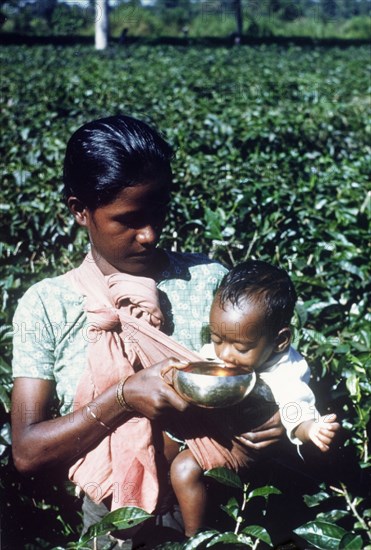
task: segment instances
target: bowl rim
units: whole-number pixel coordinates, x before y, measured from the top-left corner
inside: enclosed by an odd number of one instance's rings
[[[223,363],[219,362],[203,361],[199,361],[197,362],[191,362],[187,364],[184,368],[175,368],[174,376],[183,373],[184,375],[197,376],[204,376],[218,378],[222,379],[229,378],[234,378],[238,376],[247,376],[253,378],[255,383],[256,377],[256,372],[253,370],[249,372],[245,371],[238,367],[234,368],[222,367]],[[189,370],[188,371],[189,367],[197,367],[197,365],[202,365],[206,367],[222,369],[230,373],[221,375],[213,374],[209,372],[201,373],[203,372],[193,372]]]

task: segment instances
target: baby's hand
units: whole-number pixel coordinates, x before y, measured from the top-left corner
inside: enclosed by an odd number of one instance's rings
[[[308,431],[308,436],[311,441],[323,452],[327,452],[331,443],[337,432],[340,428],[340,424],[336,420],[337,418],[335,414],[328,414],[330,415],[321,416],[319,421],[313,421],[310,425]]]

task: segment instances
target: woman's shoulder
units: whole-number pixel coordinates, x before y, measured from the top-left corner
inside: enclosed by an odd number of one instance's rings
[[[19,300],[17,309],[27,310],[31,312],[35,312],[41,309],[44,311],[47,310],[57,311],[59,309],[64,309],[70,305],[82,304],[83,298],[70,284],[65,274],[57,276],[45,278],[37,282],[30,286]]]
[[[35,283],[26,290],[24,296],[33,295],[45,295],[51,293],[55,295],[63,294],[64,296],[67,291],[69,295],[70,294],[78,294],[76,290],[72,288],[66,273],[58,276],[45,278]]]
[[[223,275],[229,270],[219,262],[210,258],[206,254],[200,253],[183,253],[170,251],[166,251],[169,261],[171,269],[178,273],[189,270],[196,271],[200,271],[204,273],[217,273]]]

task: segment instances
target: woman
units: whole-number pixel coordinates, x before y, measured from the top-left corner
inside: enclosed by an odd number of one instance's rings
[[[116,116],[91,122],[78,129],[68,143],[64,166],[65,199],[77,223],[88,231],[91,251],[79,268],[59,277],[43,280],[29,289],[21,300],[14,318],[14,386],[12,400],[13,454],[18,471],[28,474],[63,464],[70,466],[70,477],[99,504],[85,496],[85,528],[112,508],[124,505],[140,505],[159,512],[164,484],[162,473],[166,470],[160,423],[170,411],[184,412],[189,407],[160,376],[161,371],[170,361],[192,359],[201,345],[202,328],[207,322],[214,289],[226,271],[222,266],[200,255],[166,252],[157,246],[165,221],[170,195],[172,176],[170,163],[172,151],[158,133],[141,121],[125,116]],[[245,444],[258,451],[277,440],[283,429],[272,419],[262,430],[245,434]],[[113,467],[103,472],[112,449],[116,449],[118,471]],[[53,418],[52,405],[55,395],[58,399],[60,416]],[[125,483],[120,481],[121,468],[125,468]],[[146,295],[137,294],[137,284]]]

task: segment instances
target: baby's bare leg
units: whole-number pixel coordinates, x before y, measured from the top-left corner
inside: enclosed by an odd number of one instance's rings
[[[170,464],[171,464],[176,457],[178,456],[179,452],[179,443],[169,437],[169,435],[165,432],[163,432],[164,451],[164,455],[169,465]]]
[[[202,527],[204,519],[207,501],[206,488],[204,480],[203,471],[192,454],[188,449],[178,454],[172,463],[170,472],[172,485],[179,503],[185,527],[185,535],[189,537],[195,534],[197,530]]]

